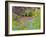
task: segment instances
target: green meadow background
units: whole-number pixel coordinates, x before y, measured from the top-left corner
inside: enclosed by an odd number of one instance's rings
[[[20,15],[18,15],[15,13],[16,15],[14,16],[14,14],[12,15],[12,30],[16,31],[15,30],[36,30],[37,29],[37,30],[40,29],[40,8],[38,7],[38,8],[37,7],[36,8],[35,7],[34,8],[32,7],[32,8],[25,8],[24,13],[23,13],[23,16]],[[19,10],[18,6],[16,9]],[[13,9],[15,10],[14,8]],[[21,7],[20,7],[21,8]],[[18,8],[18,9],[17,8]],[[14,13],[14,12],[13,12]],[[16,15],[17,15],[17,16]],[[16,17],[16,18],[15,18]]]

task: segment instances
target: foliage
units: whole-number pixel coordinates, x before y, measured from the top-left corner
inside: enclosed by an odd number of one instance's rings
[[[12,18],[12,30],[27,30],[36,29],[40,29],[40,9],[35,8],[30,10],[31,9],[27,8],[24,13],[25,13],[24,16],[24,17],[28,17],[27,16],[32,18],[32,21],[28,21],[27,19],[26,24],[24,24],[25,22],[24,23],[21,19],[18,23],[18,20],[15,20],[14,15]],[[17,16],[18,19],[22,18],[20,17],[22,16]],[[22,22],[23,23],[20,22],[21,20]],[[32,11],[31,12],[31,10],[32,10]],[[26,25],[26,26],[25,27],[25,25]]]

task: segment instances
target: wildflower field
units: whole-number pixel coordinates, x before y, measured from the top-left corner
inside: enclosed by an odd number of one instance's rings
[[[40,29],[40,7],[23,7],[13,6],[12,9],[12,30],[15,30],[13,31],[18,30],[33,30]]]

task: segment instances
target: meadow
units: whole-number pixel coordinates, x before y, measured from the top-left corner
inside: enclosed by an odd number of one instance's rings
[[[13,31],[18,30],[36,30],[40,29],[40,8],[38,7],[21,7],[13,6],[12,11],[12,30],[15,30]]]

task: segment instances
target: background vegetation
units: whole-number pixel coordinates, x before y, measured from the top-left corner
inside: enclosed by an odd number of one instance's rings
[[[12,30],[31,30],[40,29],[40,8],[38,7],[17,7],[13,6],[12,11],[13,12],[12,15]]]

